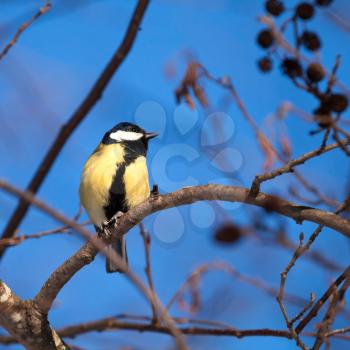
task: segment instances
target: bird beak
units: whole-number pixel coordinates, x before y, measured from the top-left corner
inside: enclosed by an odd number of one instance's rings
[[[145,133],[145,138],[148,140],[154,138],[158,136],[158,133],[152,132],[149,132]]]

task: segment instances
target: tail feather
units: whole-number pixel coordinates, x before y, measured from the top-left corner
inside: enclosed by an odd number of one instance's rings
[[[117,241],[107,246],[106,270],[109,273],[118,272],[122,273],[126,271],[117,267],[111,260],[111,259],[107,257],[110,256],[112,251],[116,252],[123,260],[126,265],[128,265],[128,260],[126,246],[126,241],[124,235],[122,238],[118,238]]]

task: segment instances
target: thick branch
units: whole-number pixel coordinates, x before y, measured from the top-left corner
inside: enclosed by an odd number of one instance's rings
[[[123,62],[132,47],[137,34],[139,30],[139,26],[146,10],[149,0],[139,0],[130,22],[123,40],[121,44],[103,71],[86,97],[68,121],[62,128],[48,151],[42,161],[30,182],[27,188],[28,192],[36,193],[40,187],[51,168],[53,164],[69,137],[80,123],[87,115],[96,103],[101,97],[104,90],[112,78],[114,74]],[[30,204],[27,201],[21,200],[20,201],[3,232],[2,238],[8,238],[14,236],[16,231],[27,212]],[[0,257],[2,256],[6,248],[4,245],[0,249]]]
[[[48,312],[51,307],[53,302],[60,291],[63,287],[74,275],[77,272],[86,265],[92,262],[97,254],[99,250],[94,246],[92,242],[87,242],[72,256],[68,259],[58,268],[53,272],[49,278],[45,283],[37,295],[34,300],[38,306],[39,309],[45,311],[43,312]]]
[[[182,205],[191,204],[198,201],[209,200],[219,200],[233,202],[240,202],[264,208],[269,211],[273,211],[290,218],[299,223],[306,221],[317,223],[333,229],[350,238],[350,221],[338,215],[325,211],[310,207],[302,206],[296,204],[282,199],[278,197],[260,193],[254,198],[250,198],[248,189],[239,187],[209,184],[201,186],[187,187],[175,192],[149,199],[127,213],[120,218],[116,230],[116,234],[124,234],[141,221],[147,216],[155,212],[166,209]]]
[[[0,325],[6,329],[13,337],[18,342],[22,344],[27,350],[69,350],[69,348],[50,326],[46,316],[40,312],[32,301],[24,301],[14,294],[4,282],[0,281]],[[11,338],[7,337],[7,344]]]

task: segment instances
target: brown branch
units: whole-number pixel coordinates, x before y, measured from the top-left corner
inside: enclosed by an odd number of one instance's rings
[[[314,231],[311,235],[306,244],[304,246],[304,235],[305,234],[301,233],[299,238],[300,242],[291,259],[284,270],[281,274],[279,294],[278,293],[277,301],[289,330],[298,347],[304,350],[307,350],[307,348],[300,338],[298,328],[303,321],[307,319],[307,315],[299,324],[294,330],[293,324],[305,314],[307,310],[311,308],[314,303],[314,297],[311,293],[310,301],[308,305],[296,316],[291,320],[289,318],[286,307],[284,305],[284,294],[287,277],[290,271],[294,266],[296,262],[305,252],[309,250],[312,244],[322,231],[325,225],[320,224]],[[348,208],[350,195],[348,195],[344,202],[339,206],[335,212],[335,214],[339,214]],[[313,318],[311,317],[308,322]],[[324,142],[321,144],[324,145]]]
[[[290,321],[287,310],[283,302],[284,298],[285,288],[286,281],[288,274],[294,265],[296,261],[303,253],[306,249],[303,243],[304,235],[300,233],[300,241],[299,245],[294,254],[292,258],[289,262],[284,270],[281,274],[280,283],[280,287],[279,292],[277,297],[277,301],[283,315],[286,325],[290,332],[298,347],[299,347],[303,350],[307,350],[306,346],[301,340],[298,333],[295,330],[293,326],[294,321],[299,318],[305,313],[307,309],[305,308],[294,318]],[[313,302],[312,298],[310,298],[310,303],[305,307],[309,308]],[[315,236],[318,235],[322,228],[321,225],[321,229],[316,231]]]
[[[333,144],[326,146],[322,143],[320,147],[312,151],[306,153],[298,158],[291,160],[281,167],[274,170],[268,173],[257,175],[254,180],[251,187],[251,195],[254,196],[260,191],[260,185],[264,182],[275,178],[283,174],[289,173],[294,171],[294,167],[303,164],[307,161],[320,155],[341,147],[341,145],[345,145],[350,144],[350,140],[346,139],[341,141],[333,143]]]
[[[144,332],[152,332],[157,333],[170,334],[169,329],[163,326],[149,323],[131,322],[124,322],[112,317],[111,318],[107,318],[96,321],[88,322],[72,326],[65,327],[59,330],[58,333],[61,337],[68,338],[72,338],[89,332],[98,331],[98,332],[112,330],[126,330]],[[239,338],[257,336],[267,336],[280,337],[290,339],[290,335],[288,331],[270,329],[266,328],[260,329],[248,329],[242,330],[234,328],[195,327],[192,326],[188,327],[183,327],[179,328],[182,334],[187,335],[200,335],[223,336],[230,336]],[[3,338],[0,338],[0,342],[3,339],[5,344],[11,344],[16,340],[8,336]]]
[[[189,95],[188,90],[188,86],[199,85],[197,81],[199,78],[203,76],[223,88],[229,91],[233,99],[236,103],[243,116],[251,127],[255,134],[259,145],[265,157],[264,168],[267,169],[271,168],[276,158],[283,163],[287,163],[284,155],[279,153],[274,146],[261,131],[248,111],[234,86],[230,77],[226,76],[219,78],[214,77],[205,67],[197,62],[191,62],[188,67],[185,77],[180,86],[176,91],[177,99],[179,91],[180,91],[189,105],[191,107],[193,103],[192,99],[188,100]],[[335,202],[324,195],[314,186],[307,180],[296,170],[294,170],[293,174],[298,181],[303,185],[303,187],[315,195],[326,203],[331,205]],[[191,72],[190,76],[193,81],[185,86],[184,81],[188,81],[189,70]],[[200,103],[202,103],[202,99],[195,94]],[[328,133],[326,133],[326,134],[328,138]]]
[[[155,293],[151,269],[150,256],[150,245],[151,239],[150,235],[146,230],[143,224],[144,223],[140,223],[140,234],[143,240],[145,253],[145,258],[146,262],[145,271],[147,278],[149,287],[152,292]],[[151,304],[153,318],[152,316],[152,323],[156,323],[155,324],[159,323],[159,322],[156,310],[153,304]]]
[[[112,78],[114,74],[123,62],[127,56],[134,43],[141,22],[149,2],[149,0],[139,0],[133,14],[122,42],[93,86],[88,94],[70,118],[67,123],[63,125],[59,133],[39,165],[27,188],[28,192],[36,193],[45,179],[53,164],[66,142],[76,128],[87,115],[96,103],[101,97],[103,92]],[[2,234],[2,238],[8,238],[14,236],[18,227],[28,211],[30,204],[23,200],[20,201],[8,222]],[[0,247],[0,258],[3,254],[7,247]]]
[[[269,285],[263,280],[259,278],[255,278],[248,275],[242,273],[237,270],[232,266],[224,262],[214,262],[202,264],[198,267],[192,272],[189,275],[186,279],[173,295],[167,304],[167,309],[170,309],[176,300],[180,298],[185,291],[190,285],[190,280],[197,279],[204,274],[210,271],[221,271],[226,273],[230,276],[240,281],[248,284],[264,292],[271,297],[276,298],[278,294],[278,289]],[[290,294],[286,294],[286,300],[292,304],[303,307],[308,301],[306,299]]]
[[[102,234],[103,240],[95,236],[91,236],[90,232],[78,224],[73,220],[68,219],[63,215],[43,202],[37,199],[30,193],[26,191],[22,191],[9,184],[0,180],[0,187],[13,195],[20,197],[27,201],[56,220],[63,224],[71,227],[88,241],[72,258],[70,258],[57,269],[44,285],[35,298],[35,303],[42,314],[46,315],[57,295],[64,286],[82,267],[91,262],[98,252],[107,255],[105,242],[110,242],[112,238],[110,235]],[[176,342],[177,348],[181,350],[186,350],[187,348],[185,341],[182,334],[177,328],[175,323],[161,303],[157,295],[151,290],[146,287],[142,282],[128,267],[118,254],[114,252],[108,256],[121,270],[125,271],[125,275],[132,283],[154,306],[159,316],[174,337]]]
[[[74,275],[77,272],[85,266],[93,261],[98,252],[98,250],[93,243],[89,241],[82,246],[74,255],[69,258],[58,268],[52,273],[39,292],[36,296],[34,300],[38,307],[43,313],[47,313],[50,309],[59,292],[64,286]]]
[[[322,345],[325,341],[330,342],[326,335],[335,319],[337,312],[341,305],[339,304],[344,304],[344,297],[346,292],[350,285],[350,270],[347,275],[344,283],[339,290],[335,289],[328,307],[327,311],[319,328],[317,334],[312,350],[319,350]]]
[[[43,231],[32,234],[25,235],[21,235],[16,237],[0,239],[0,246],[13,246],[18,245],[23,242],[30,239],[37,239],[48,236],[57,234],[66,233],[70,233],[71,229],[71,228],[66,226],[62,226],[60,227]],[[91,222],[87,221],[80,224],[80,225],[84,226],[90,224],[90,223]]]
[[[45,5],[39,9],[39,11],[30,19],[22,24],[17,31],[14,36],[1,52],[0,55],[0,61],[4,57],[15,44],[18,40],[24,31],[30,27],[34,21],[35,21],[44,14],[48,12],[51,8],[51,2],[47,1]]]
[[[135,317],[125,315],[128,317],[115,316],[117,317],[110,317],[98,320],[61,328],[57,332],[62,338],[73,338],[91,332],[99,332],[115,330],[123,330],[169,334],[168,329],[160,325],[155,325],[150,323],[138,322],[120,321],[124,318],[150,322],[152,318],[145,316],[139,316]],[[195,326],[180,327],[179,329],[183,334],[190,335],[224,336],[228,336],[240,338],[259,336],[266,336],[279,337],[291,339],[289,331],[269,329],[246,329],[242,330],[215,322],[203,320],[180,318],[173,318],[179,324],[198,324],[207,325],[207,327],[193,327]],[[345,333],[350,331],[350,327],[335,330],[326,334],[327,337],[336,337],[340,339],[350,340],[346,337],[340,337]],[[14,337],[5,335],[0,335],[0,344],[7,345],[18,343]],[[306,333],[302,335],[313,337],[315,333]]]
[[[313,307],[297,326],[294,330],[299,334],[312,319],[317,316],[318,312],[321,308],[326,302],[333,293],[334,292],[334,288],[337,288],[346,278],[350,272],[350,266],[348,266],[340,276],[333,282],[322,296],[315,304]]]
[[[46,316],[41,313],[35,306],[32,301],[23,301],[16,295],[12,291],[4,282],[0,280],[0,325],[4,327],[13,337],[18,342],[22,344],[27,350],[69,350],[69,348],[50,326]],[[6,343],[9,344],[9,337],[5,337]]]

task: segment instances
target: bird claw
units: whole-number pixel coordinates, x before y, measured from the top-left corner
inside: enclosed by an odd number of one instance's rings
[[[151,199],[155,200],[156,199],[158,198],[160,194],[159,192],[158,185],[153,185],[153,189],[151,190],[150,195]]]

